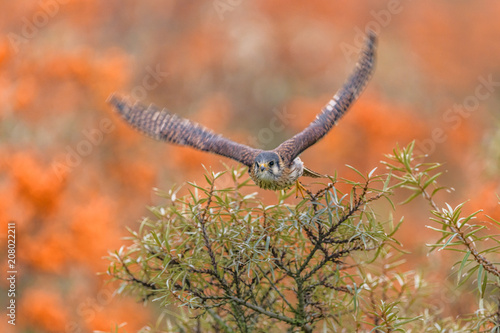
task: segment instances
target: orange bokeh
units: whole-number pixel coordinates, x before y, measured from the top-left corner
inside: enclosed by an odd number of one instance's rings
[[[204,182],[202,164],[215,171],[224,169],[221,163],[236,164],[222,157],[156,142],[130,129],[105,102],[112,91],[167,108],[241,143],[257,142],[264,148],[273,148],[309,124],[354,67],[353,56],[344,53],[346,45],[354,48],[366,26],[380,30],[377,70],[365,93],[325,139],[302,154],[302,160],[314,171],[333,174],[337,170],[342,177],[356,177],[346,163],[365,173],[376,167],[385,170],[378,162],[398,144],[402,146],[414,140],[427,143],[436,127],[443,130],[447,139],[433,144],[428,161],[445,162],[444,185],[456,188],[447,198],[452,206],[469,199],[467,212],[483,208],[487,214],[500,220],[498,162],[486,152],[495,151],[496,113],[500,106],[497,89],[462,118],[457,126],[446,119],[446,111],[474,96],[479,77],[498,77],[500,25],[495,24],[500,13],[500,4],[494,1],[454,2],[441,0],[430,3],[401,0],[397,12],[389,13],[389,1],[373,0],[363,2],[319,0],[293,3],[284,1],[229,1],[223,12],[212,2],[116,2],[87,0],[35,2],[26,0],[2,3],[0,53],[0,221],[16,221],[19,311],[25,331],[68,332],[74,323],[81,332],[111,329],[113,324],[128,323],[124,330],[134,331],[153,321],[152,310],[126,296],[102,303],[91,318],[83,318],[76,310],[87,299],[96,300],[106,277],[95,274],[107,270],[106,254],[122,246],[127,226],[136,229],[138,220],[149,212],[144,207],[158,202],[151,188],[167,189],[187,181]],[[405,269],[430,269],[436,282],[448,277],[447,257],[438,254],[430,261],[424,244],[438,236],[424,227],[430,223],[427,211],[416,203],[400,210],[395,217],[409,216],[398,237],[413,254]],[[255,188],[265,200],[276,202],[276,194]],[[280,129],[263,138],[261,130],[272,126]],[[271,123],[280,111],[288,115]],[[6,228],[1,228],[2,249]]]

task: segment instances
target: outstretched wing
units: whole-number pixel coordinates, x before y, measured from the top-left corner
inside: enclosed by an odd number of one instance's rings
[[[199,150],[213,153],[228,157],[250,167],[253,165],[255,158],[261,151],[235,142],[216,134],[210,130],[199,124],[170,113],[165,109],[161,110],[153,105],[147,107],[137,102],[133,104],[126,99],[112,94],[108,101],[126,121],[139,131],[155,139],[179,145],[188,146],[195,148]]]
[[[342,88],[338,91],[327,105],[323,108],[321,113],[316,118],[307,128],[290,139],[284,142],[275,149],[275,152],[279,154],[285,162],[291,163],[299,154],[325,136],[328,132],[348,109],[361,93],[364,89],[372,75],[374,68],[376,44],[376,36],[374,32],[370,31],[366,39],[365,45],[362,50],[354,71],[347,80]]]

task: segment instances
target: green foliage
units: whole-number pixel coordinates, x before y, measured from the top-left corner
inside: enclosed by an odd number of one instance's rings
[[[376,175],[374,170],[367,175],[357,171],[359,181],[333,180],[315,193],[307,191],[309,196],[296,205],[286,203],[291,193],[279,192],[276,204],[268,205],[259,200],[244,169],[229,169],[224,173],[207,172],[205,185],[187,184],[188,195],[176,198],[177,190],[158,194],[168,200],[167,204],[150,208],[153,217],[143,219],[137,232],[131,229],[130,244],[111,254],[108,274],[115,280],[121,281],[119,292],[131,292],[147,302],[157,302],[166,311],[152,330],[159,331],[246,332],[305,331],[411,332],[498,331],[500,319],[498,306],[498,270],[495,263],[486,258],[490,255],[498,256],[498,236],[487,234],[485,224],[472,224],[478,212],[463,216],[463,206],[439,208],[434,199],[444,188],[438,185],[440,164],[418,163],[412,154],[413,144],[403,149],[397,148],[386,163],[389,173]],[[476,314],[460,318],[446,318],[432,301],[434,286],[430,286],[419,272],[403,270],[406,255],[395,237],[404,220],[394,223],[390,218],[382,219],[375,212],[383,206],[381,200],[391,203],[389,196],[401,189],[411,190],[405,204],[421,196],[431,205],[431,218],[436,224],[429,227],[439,235],[438,240],[429,245],[431,250],[451,250],[462,256],[449,268],[455,268],[458,286],[474,280],[479,302]],[[229,177],[233,185],[218,188],[221,177]],[[492,220],[491,225],[498,228],[498,222]],[[349,189],[343,194],[340,189]]]
[[[438,163],[427,163],[419,162],[423,157],[413,157],[414,143],[402,149],[396,148],[393,155],[387,156],[391,162],[385,163],[398,181],[392,188],[394,189],[403,188],[409,189],[413,192],[403,203],[407,203],[421,195],[430,204],[432,217],[430,219],[435,222],[437,226],[427,226],[439,234],[438,240],[428,245],[431,252],[437,249],[457,252],[460,256],[451,268],[459,268],[456,272],[457,285],[461,286],[471,279],[476,279],[475,290],[479,298],[478,310],[475,317],[469,320],[470,327],[483,331],[500,332],[500,297],[499,292],[500,272],[497,263],[491,261],[485,256],[490,255],[498,258],[500,253],[499,234],[488,233],[489,227],[494,228],[498,231],[500,223],[489,217],[490,223],[476,222],[476,217],[482,211],[477,211],[467,215],[462,212],[466,203],[462,203],[453,208],[447,203],[441,208],[435,200],[436,195],[447,188],[438,185],[437,179],[443,174],[436,171],[442,166]]]

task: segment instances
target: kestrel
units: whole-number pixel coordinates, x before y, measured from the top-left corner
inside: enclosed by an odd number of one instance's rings
[[[342,87],[322,110],[311,124],[301,132],[281,144],[273,150],[261,150],[237,143],[217,134],[201,125],[173,114],[165,109],[161,110],[153,105],[147,107],[137,102],[133,104],[128,101],[113,94],[108,100],[126,121],[141,132],[155,139],[178,145],[189,146],[199,150],[218,154],[235,160],[247,166],[251,178],[260,188],[274,190],[288,189],[295,183],[300,190],[301,185],[298,181],[299,176],[320,177],[322,176],[306,168],[299,157],[302,152],[323,138],[336,123],[348,110],[364,89],[372,75],[374,69],[376,45],[376,34],[370,31],[367,36],[355,68]]]

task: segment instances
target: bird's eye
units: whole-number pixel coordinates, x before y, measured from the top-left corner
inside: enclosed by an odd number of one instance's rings
[[[269,164],[269,166],[273,166],[274,165],[274,161],[270,161]]]

